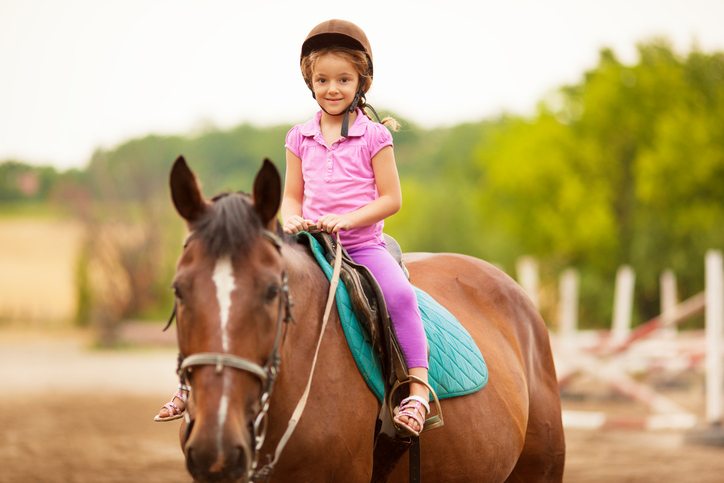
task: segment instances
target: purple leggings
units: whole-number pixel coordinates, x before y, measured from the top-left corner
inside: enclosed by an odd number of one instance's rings
[[[347,250],[354,262],[367,267],[372,273],[379,285],[384,296],[394,329],[408,368],[428,368],[427,347],[427,342],[415,292],[398,263],[388,252],[385,246],[381,244],[361,246]]]

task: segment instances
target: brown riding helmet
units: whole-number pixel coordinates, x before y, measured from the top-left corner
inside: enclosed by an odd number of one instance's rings
[[[303,43],[300,58],[300,65],[303,58],[312,52],[327,47],[338,46],[360,51],[364,52],[367,56],[369,65],[369,74],[370,82],[365,91],[370,87],[373,73],[372,52],[368,39],[364,32],[361,28],[349,21],[337,19],[332,19],[321,23],[312,29]],[[312,88],[307,79],[304,80],[310,88]]]

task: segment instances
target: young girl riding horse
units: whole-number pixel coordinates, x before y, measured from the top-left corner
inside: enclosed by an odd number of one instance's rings
[[[302,44],[300,64],[303,77],[320,109],[313,118],[292,128],[286,136],[286,174],[281,212],[284,231],[290,235],[314,226],[331,233],[339,233],[340,241],[355,262],[365,266],[372,272],[384,295],[395,331],[411,376],[427,382],[428,373],[427,342],[414,290],[399,265],[386,249],[382,233],[384,219],[398,211],[401,205],[401,188],[394,155],[392,137],[385,124],[396,130],[398,124],[390,117],[376,124],[365,113],[365,96],[371,85],[373,77],[372,51],[365,33],[353,23],[342,20],[329,20],[315,26]],[[410,396],[402,400],[396,411],[395,422],[403,433],[420,435],[428,409],[429,392],[425,384],[414,381],[410,383]],[[181,385],[177,394],[161,410],[155,419],[162,422],[183,416],[189,387]]]
[[[321,109],[311,120],[293,127],[286,136],[286,173],[282,209],[284,232],[293,233],[307,229],[313,224],[326,231],[339,234],[341,243],[355,262],[365,266],[372,272],[384,295],[393,325],[411,375],[427,381],[428,364],[426,338],[414,290],[399,265],[386,249],[382,234],[383,220],[398,211],[401,205],[401,189],[394,156],[392,136],[384,125],[371,121],[365,114],[365,95],[371,86],[373,75],[372,52],[366,35],[358,26],[344,20],[328,20],[315,27],[301,46],[301,74]],[[428,408],[428,387],[414,381],[410,386],[410,396],[402,401],[395,420],[402,430],[415,435],[421,431]],[[396,128],[395,120],[383,120]]]

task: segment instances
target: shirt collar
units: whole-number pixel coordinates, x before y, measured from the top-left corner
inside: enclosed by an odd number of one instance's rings
[[[358,137],[364,135],[369,124],[372,121],[358,108],[356,110],[357,116],[354,123],[349,128],[347,137]],[[320,109],[313,118],[301,125],[300,131],[303,136],[312,137],[318,134],[321,134],[320,121],[322,112]]]

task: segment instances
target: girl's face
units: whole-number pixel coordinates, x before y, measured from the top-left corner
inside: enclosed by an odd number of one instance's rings
[[[330,114],[340,114],[353,102],[359,83],[359,75],[355,69],[354,64],[343,57],[333,53],[329,53],[322,56],[315,62],[312,74],[312,86],[317,101],[324,110]]]

